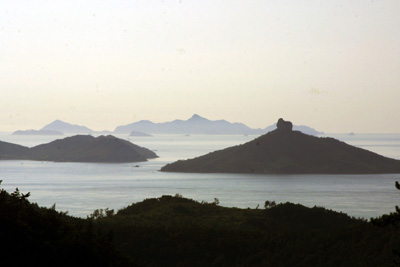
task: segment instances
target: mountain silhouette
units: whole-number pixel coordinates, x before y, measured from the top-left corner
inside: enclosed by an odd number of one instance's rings
[[[23,130],[19,130],[14,132],[13,131],[12,135],[63,135],[63,133],[59,132],[60,131],[48,130]]]
[[[136,131],[132,131],[129,136],[142,137],[152,137],[152,135],[142,132]]]
[[[144,120],[132,123],[127,125],[119,126],[114,130],[114,134],[128,134],[133,131],[144,132],[151,134],[221,134],[252,135],[259,135],[264,134],[275,129],[277,125],[273,124],[263,129],[253,129],[242,123],[232,123],[225,120],[215,120],[215,121],[207,119],[195,113],[192,117],[187,120],[175,120],[170,122],[158,123],[154,123],[148,120]],[[296,126],[295,124],[294,129],[310,134],[314,135],[323,134],[307,126]]]
[[[57,131],[63,133],[70,134],[68,133],[76,134],[80,133],[81,134],[89,134],[94,132],[94,131],[84,126],[69,124],[71,123],[64,122],[60,120],[56,120],[51,123],[43,127],[40,131]]]
[[[6,142],[0,141],[0,160],[9,159],[23,159],[23,158],[28,156],[29,154],[29,148],[24,146],[19,145]]]
[[[213,152],[193,159],[185,160],[181,160],[164,166],[160,171],[173,172],[218,173],[229,173],[290,174],[358,174],[381,173],[400,173],[400,161],[384,157],[369,151],[349,145],[333,138],[321,138],[304,134],[298,131],[292,131],[292,125],[286,125],[244,144]]]
[[[38,160],[43,161],[68,162],[138,162],[157,157],[155,153],[149,150],[113,136],[100,136],[96,138],[88,135],[77,135],[29,148],[0,141],[0,159]]]
[[[150,134],[194,134],[217,135],[261,135],[276,129],[276,124],[270,125],[263,129],[260,128],[256,129],[251,128],[242,123],[232,123],[225,120],[210,120],[195,113],[192,117],[187,120],[180,120],[178,119],[173,121],[160,123],[155,123],[148,120],[143,120],[129,124],[116,127],[113,132],[107,131],[95,131],[85,126],[71,124],[60,120],[56,120],[40,129],[39,131],[34,130],[22,131],[21,130],[14,132],[14,134],[39,135],[54,135],[56,131],[61,134],[91,134],[93,133],[106,135],[114,133],[115,134],[128,134],[139,132]],[[324,133],[316,130],[310,127],[302,125],[294,125],[293,129],[312,135],[319,135]]]

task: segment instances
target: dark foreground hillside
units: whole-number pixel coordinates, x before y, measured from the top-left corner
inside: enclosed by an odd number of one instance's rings
[[[97,210],[86,219],[73,218],[52,208],[41,208],[27,200],[29,194],[24,195],[17,190],[10,194],[1,189],[0,196],[0,218],[1,266],[25,266],[38,264],[42,266],[390,266],[398,260],[396,249],[400,248],[398,214],[375,219],[374,223],[352,218],[344,214],[316,207],[311,208],[289,203],[277,204],[266,202],[266,209],[248,209],[226,208],[218,206],[218,199],[213,203],[201,203],[178,196],[167,196],[145,200],[118,211],[116,215],[110,210]]]
[[[267,205],[267,209],[242,209],[221,207],[214,203],[201,203],[180,197],[165,196],[155,199],[149,199],[132,205],[120,211],[114,216],[97,220],[97,225],[107,229],[112,229],[114,233],[114,244],[124,254],[130,257],[136,263],[143,266],[390,266],[395,260],[394,249],[400,247],[398,229],[391,227],[379,227],[362,220],[351,218],[347,215],[316,207],[311,208],[289,203],[275,205]]]
[[[126,266],[131,263],[119,253],[116,250],[112,244],[112,234],[103,232],[94,229],[92,221],[70,217],[64,213],[58,212],[54,208],[42,208],[28,201],[29,193],[23,194],[17,189],[11,194],[0,188],[0,266]]]

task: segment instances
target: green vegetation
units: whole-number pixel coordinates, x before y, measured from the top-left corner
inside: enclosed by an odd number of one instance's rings
[[[140,203],[133,204],[121,210],[114,216],[96,220],[96,225],[104,229],[112,229],[114,233],[114,244],[123,253],[130,256],[138,265],[149,266],[318,266],[390,266],[395,260],[394,248],[399,245],[399,230],[395,228],[378,227],[364,220],[352,218],[342,213],[333,212],[320,207],[308,208],[301,205],[288,203],[280,204],[270,201],[265,202],[266,209],[242,209],[221,207],[215,203],[202,203],[176,196],[163,196],[156,199],[147,199]]]
[[[24,194],[17,189],[13,193],[9,193],[2,189],[0,191],[0,239],[1,241],[0,266],[85,266],[125,266],[129,265],[129,261],[119,254],[114,248],[112,244],[112,235],[94,228],[92,220],[85,220],[71,217],[64,213],[55,211],[55,205],[51,208],[46,208],[40,207],[36,204],[32,204],[28,200],[30,193]]]
[[[383,216],[376,218],[372,218],[371,221],[373,224],[381,226],[393,226],[399,228],[400,228],[400,210],[399,206],[396,206],[395,208],[395,212],[391,212],[390,214],[381,215]],[[396,181],[395,185],[398,190],[400,190],[400,184]]]
[[[56,211],[54,206],[50,208],[41,208],[28,201],[29,193],[23,195],[18,189],[10,194],[1,189],[0,196],[0,239],[3,243],[2,262],[11,261],[17,265],[38,263],[42,265],[67,266],[79,265],[98,266],[392,266],[399,258],[400,239],[399,210],[397,208],[395,220],[386,221],[385,216],[369,221],[350,217],[345,214],[327,210],[321,207],[308,208],[298,204],[286,203],[277,204],[273,201],[266,201],[263,209],[242,209],[221,207],[217,198],[212,203],[200,202],[184,198],[179,195],[148,199],[131,205],[117,212],[107,209],[96,210],[86,219],[78,219]]]

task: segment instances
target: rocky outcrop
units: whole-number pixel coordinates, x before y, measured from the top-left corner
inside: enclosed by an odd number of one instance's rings
[[[247,173],[270,174],[361,174],[384,173],[400,173],[400,160],[387,158],[367,150],[352,146],[338,140],[331,138],[320,138],[304,134],[298,131],[292,131],[292,123],[280,119],[278,122],[278,128],[254,140],[244,144],[217,151],[192,159],[178,161],[164,166],[160,171],[173,172],[206,173]]]
[[[292,131],[293,127],[293,125],[290,121],[286,121],[281,118],[280,118],[277,123],[277,130],[281,132],[288,132]]]

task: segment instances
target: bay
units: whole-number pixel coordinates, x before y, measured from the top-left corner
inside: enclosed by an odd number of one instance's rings
[[[146,162],[117,164],[40,162],[34,161],[0,161],[0,177],[3,181],[2,187],[10,192],[17,187],[22,193],[31,192],[30,201],[49,207],[55,204],[58,211],[68,211],[71,216],[85,217],[96,209],[107,208],[118,210],[131,204],[148,198],[179,194],[200,201],[212,202],[217,197],[221,206],[245,208],[262,208],[265,200],[299,203],[309,207],[320,206],[337,211],[343,212],[355,217],[370,218],[394,211],[394,206],[400,203],[400,195],[393,182],[400,180],[400,174],[368,175],[265,175],[243,174],[199,174],[165,173],[159,171],[162,166],[175,160],[191,158],[231,146],[241,144],[256,138],[256,136],[222,135],[213,136],[209,135],[157,135],[153,137],[129,137],[125,135],[116,135],[122,138],[155,151],[160,157]],[[331,134],[327,135],[388,157],[400,159],[400,134]],[[33,146],[61,138],[57,136],[14,136],[8,133],[0,133],[0,140],[28,146]]]

